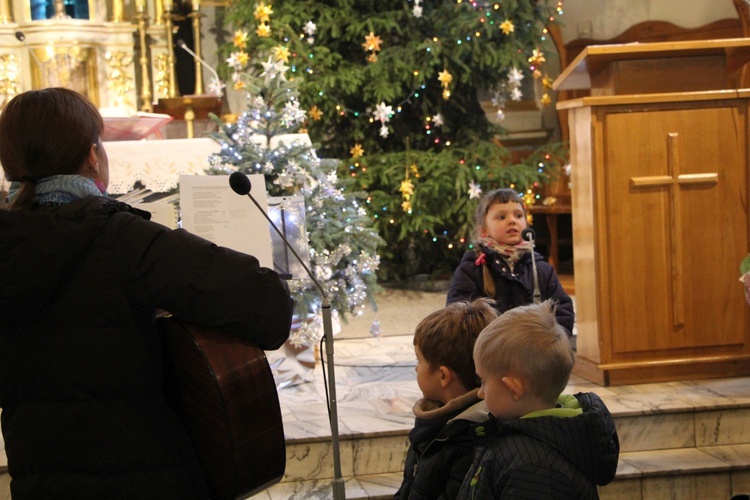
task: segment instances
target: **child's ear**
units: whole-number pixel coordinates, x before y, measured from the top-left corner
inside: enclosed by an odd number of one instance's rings
[[[447,367],[442,364],[439,368],[440,374],[440,380],[441,388],[447,387],[450,383],[453,377],[453,372]]]
[[[523,382],[520,378],[513,376],[504,376],[501,380],[508,388],[512,392],[514,401],[518,401],[524,397],[525,391]]]

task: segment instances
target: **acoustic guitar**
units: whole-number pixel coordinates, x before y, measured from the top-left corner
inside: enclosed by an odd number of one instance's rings
[[[158,318],[157,324],[162,334],[165,359],[165,388],[168,399],[183,423],[197,453],[214,498],[220,500],[247,497],[279,482],[284,473],[286,460],[283,427],[277,391],[271,370],[263,351],[253,344],[218,330],[185,323],[171,316]]]

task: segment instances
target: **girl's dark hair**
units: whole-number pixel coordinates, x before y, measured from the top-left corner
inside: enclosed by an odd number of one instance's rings
[[[507,203],[511,202],[520,204],[526,215],[524,202],[520,195],[514,190],[509,188],[499,188],[484,195],[478,204],[475,215],[475,239],[478,247],[481,240],[481,232],[485,225],[485,219],[488,212],[493,205]],[[486,295],[493,299],[496,291],[493,277],[488,264],[483,262],[483,288]],[[482,251],[479,247],[476,254],[481,255]]]
[[[7,209],[18,209],[31,205],[36,197],[35,183],[42,178],[55,175],[70,175],[78,173],[93,144],[97,144],[104,127],[104,122],[96,107],[81,94],[66,88],[47,88],[28,91],[14,97],[4,108],[0,117],[0,162],[9,181],[21,181],[21,186],[16,197]]]

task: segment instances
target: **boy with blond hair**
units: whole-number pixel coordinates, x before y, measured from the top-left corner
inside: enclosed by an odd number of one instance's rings
[[[474,347],[474,360],[477,372],[482,381],[479,396],[484,399],[492,418],[475,427],[476,441],[473,463],[462,485],[458,498],[484,499],[593,499],[598,498],[597,485],[606,485],[614,478],[619,454],[619,442],[612,417],[601,399],[594,393],[580,393],[573,395],[561,395],[568,382],[575,358],[565,329],[555,320],[555,303],[547,302],[522,306],[505,312],[480,333]]]
[[[489,299],[483,298],[472,302],[456,302],[430,314],[417,325],[413,342],[417,359],[417,381],[423,396],[414,406],[415,425],[409,435],[410,445],[406,459],[403,483],[394,497],[398,499],[455,499],[471,461],[473,445],[471,425],[487,420],[488,414],[485,406],[478,396],[479,380],[476,375],[472,354],[477,336],[497,315]]]

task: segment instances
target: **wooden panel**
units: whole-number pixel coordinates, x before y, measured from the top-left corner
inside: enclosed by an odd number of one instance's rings
[[[736,100],[733,106],[726,105],[696,109],[630,109],[606,113],[604,176],[606,222],[601,227],[607,233],[605,254],[610,258],[606,269],[609,292],[608,325],[612,335],[612,359],[626,359],[619,355],[650,351],[649,356],[659,357],[659,352],[686,348],[740,346],[747,342],[748,324],[746,306],[736,288],[738,263],[747,251],[747,213],[739,203],[747,184],[744,104],[738,110]],[[701,174],[718,171],[719,181],[713,184],[687,182],[681,184],[633,185],[632,178],[674,177],[678,174]],[[670,133],[676,134],[679,152],[679,165],[670,173],[668,139]],[[675,308],[684,309],[683,324],[675,320]],[[682,283],[681,289],[675,289],[676,283]]]
[[[593,195],[594,191],[594,180],[593,155],[595,151],[592,147],[591,126],[592,109],[587,107],[570,110],[574,119],[570,122],[574,127],[572,138],[571,158],[572,212],[574,251],[574,273],[576,296],[577,353],[579,357],[589,359],[594,362],[600,362],[597,280],[596,274]]]
[[[723,56],[707,56],[666,59],[658,59],[623,61],[615,61],[593,78],[591,96],[617,95],[674,92],[684,92],[728,89],[730,85],[727,75],[726,60]],[[664,66],[670,66],[670,71],[664,71]]]
[[[726,57],[727,71],[733,73],[740,70],[743,65],[750,60],[750,40],[743,38],[732,39],[664,42],[640,44],[600,45],[588,46],[563,70],[553,84],[553,90],[563,90],[592,88],[592,83],[602,71],[616,61],[629,61],[692,57],[721,56]],[[667,73],[675,69],[676,64],[666,62],[661,69]]]

